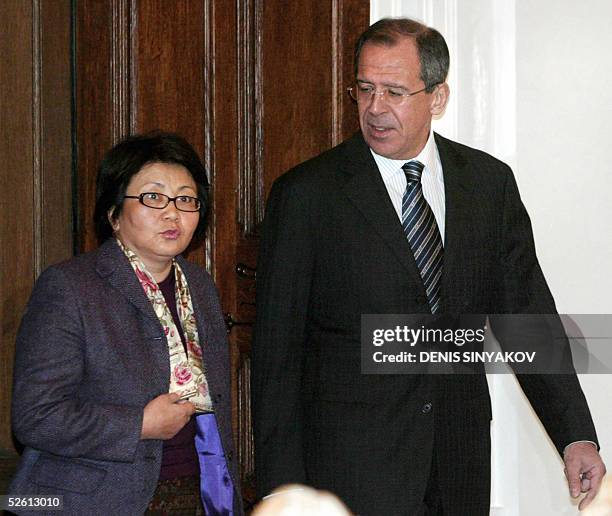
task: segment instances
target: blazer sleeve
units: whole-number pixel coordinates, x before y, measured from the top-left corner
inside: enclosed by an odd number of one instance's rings
[[[61,456],[113,461],[133,462],[141,431],[143,407],[86,402],[79,397],[79,386],[87,375],[84,350],[87,345],[84,323],[79,314],[79,299],[75,299],[70,280],[60,268],[52,267],[43,273],[36,284],[21,323],[16,342],[12,412],[12,423],[16,438],[24,445]]]
[[[502,282],[501,289],[501,313],[506,314],[531,314],[534,318],[543,313],[546,315],[536,322],[540,332],[548,332],[544,337],[551,345],[544,349],[550,351],[549,359],[556,364],[550,369],[557,369],[565,374],[516,374],[519,383],[560,454],[568,444],[581,440],[597,441],[597,436],[588,405],[573,367],[568,339],[554,338],[563,334],[562,324],[557,316],[555,303],[537,259],[530,219],[520,197],[513,174],[508,167],[505,184],[502,228],[501,265]],[[524,328],[525,322],[514,322],[507,316],[490,316],[493,331],[503,347],[515,348],[525,344]],[[553,314],[552,318],[545,314]]]
[[[309,298],[314,262],[313,239],[309,205],[304,195],[283,177],[274,184],[268,199],[257,266],[257,312],[252,351],[252,393],[256,464],[257,491],[259,496],[263,496],[279,485],[287,483],[302,483],[306,481],[304,466],[303,445],[305,425],[301,392],[303,378]]]

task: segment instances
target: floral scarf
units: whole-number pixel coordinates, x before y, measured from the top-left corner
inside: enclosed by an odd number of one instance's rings
[[[213,412],[213,406],[209,391],[202,359],[202,349],[200,344],[191,296],[186,279],[178,263],[173,259],[173,265],[175,272],[175,289],[178,314],[187,344],[187,354],[169,308],[159,286],[138,256],[117,239],[118,244],[127,257],[165,332],[169,351],[171,375],[169,385],[169,393],[179,393],[182,399],[187,399],[195,405],[197,412]]]

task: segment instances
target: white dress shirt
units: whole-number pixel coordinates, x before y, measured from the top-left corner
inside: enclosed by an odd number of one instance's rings
[[[417,156],[410,160],[396,160],[380,156],[370,149],[399,219],[402,223],[402,201],[407,182],[405,174],[401,167],[407,162],[415,160],[421,162],[424,166],[421,182],[424,196],[431,208],[437,223],[443,243],[445,235],[445,200],[444,177],[441,162],[432,131],[430,131],[429,137],[425,146]]]

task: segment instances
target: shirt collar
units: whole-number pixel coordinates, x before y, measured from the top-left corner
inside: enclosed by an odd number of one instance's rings
[[[437,163],[439,161],[437,148],[432,130],[430,129],[429,137],[424,147],[418,155],[411,159],[396,160],[379,155],[370,148],[372,154],[382,176],[385,179],[399,173],[404,173],[401,168],[407,161],[418,161],[424,164],[423,174],[433,174],[435,177],[440,172]]]

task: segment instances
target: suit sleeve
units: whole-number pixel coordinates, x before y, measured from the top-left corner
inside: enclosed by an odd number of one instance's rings
[[[302,386],[306,340],[305,334],[314,259],[312,227],[309,208],[303,194],[294,190],[283,178],[275,183],[269,196],[263,228],[257,267],[257,314],[252,353],[252,394],[258,495],[263,496],[279,485],[291,482],[305,482],[303,447],[305,422],[303,413]]]
[[[513,320],[511,316],[491,316],[492,329],[503,347],[526,347],[525,326],[528,321],[531,326],[529,330],[533,336],[534,322],[537,333],[550,343],[547,358],[556,364],[551,368],[566,374],[516,374],[519,383],[560,454],[568,444],[581,440],[597,441],[596,432],[585,397],[573,367],[568,339],[554,338],[564,334],[561,322],[557,315],[556,306],[537,259],[530,220],[521,199],[512,173],[508,168],[505,187],[502,229],[501,269],[502,279],[501,294],[502,314],[531,314],[524,320]]]
[[[12,422],[15,435],[21,443],[32,448],[67,457],[81,457],[100,460],[133,462],[140,436],[143,411],[142,407],[86,402],[79,397],[79,385],[86,376],[84,348],[87,344],[78,306],[79,300],[74,298],[68,278],[58,269],[52,267],[42,274],[36,284],[21,323],[16,342],[12,413]]]

